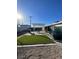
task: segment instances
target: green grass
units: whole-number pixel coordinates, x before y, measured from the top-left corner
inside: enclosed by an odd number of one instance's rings
[[[19,38],[17,38],[17,44],[20,45],[27,45],[38,44],[42,44],[53,43],[53,40],[49,39],[47,36],[43,35],[34,35],[28,36],[30,35],[27,36],[25,35]]]

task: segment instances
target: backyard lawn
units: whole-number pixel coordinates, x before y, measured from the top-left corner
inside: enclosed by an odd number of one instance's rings
[[[18,36],[17,41],[17,45],[27,45],[38,44],[42,44],[53,43],[53,40],[52,40],[46,36],[44,35],[25,35],[19,38]]]

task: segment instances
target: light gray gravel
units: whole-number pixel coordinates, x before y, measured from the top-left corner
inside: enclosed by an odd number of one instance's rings
[[[56,42],[56,45],[52,45],[44,46],[36,46],[34,47],[35,46],[31,47],[17,47],[17,59],[62,59],[62,44],[58,42]]]

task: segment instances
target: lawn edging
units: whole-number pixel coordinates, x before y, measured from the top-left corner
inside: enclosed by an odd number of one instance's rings
[[[56,45],[56,43],[51,43],[53,44],[41,44],[29,45],[17,45],[17,47],[34,47],[43,46],[47,46]]]

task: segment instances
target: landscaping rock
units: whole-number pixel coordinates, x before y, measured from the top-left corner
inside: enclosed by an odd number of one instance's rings
[[[40,46],[26,47],[17,47],[17,59],[62,59],[62,50],[61,46],[59,46],[58,42],[56,45],[52,45],[44,46]]]

